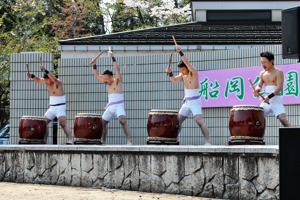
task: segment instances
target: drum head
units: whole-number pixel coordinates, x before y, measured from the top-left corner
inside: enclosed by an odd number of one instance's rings
[[[47,120],[43,117],[39,116],[22,116],[21,121],[22,119],[25,120],[36,120],[45,121]]]
[[[80,117],[86,117],[97,118],[101,118],[101,114],[95,113],[78,113],[75,117],[75,118]]]
[[[151,115],[178,115],[178,111],[176,110],[171,110],[157,109],[152,109],[150,113],[148,114]]]
[[[264,112],[264,111],[263,107],[254,105],[236,105],[235,107],[234,105],[230,111],[234,111],[247,110],[261,111]]]

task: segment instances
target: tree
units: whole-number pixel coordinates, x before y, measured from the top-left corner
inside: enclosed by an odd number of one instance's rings
[[[190,4],[190,0],[151,0],[147,1],[137,0],[117,0],[116,3],[110,6],[110,9],[113,9],[114,11],[111,17],[112,22],[112,26],[113,32],[117,32],[121,31],[132,30],[143,28],[155,27],[167,25],[182,23],[190,21],[191,17]]]
[[[61,53],[57,50],[58,40],[87,36],[104,34],[111,29],[104,24],[112,25],[113,32],[132,30],[143,28],[155,27],[172,24],[180,23],[189,21],[190,17],[190,0],[151,0],[147,1],[137,0],[112,0],[114,3],[109,3],[105,0],[105,4],[103,0],[0,0],[0,7],[0,86],[0,127],[9,121],[9,105],[10,97],[9,90],[10,56],[12,53],[29,52],[36,51],[55,54],[55,69],[57,69],[58,59]]]
[[[0,82],[0,127],[10,122],[9,119],[10,110],[9,112],[10,94],[10,55],[13,53],[19,53],[23,51],[34,51],[53,52],[57,51],[57,42],[49,30],[50,29],[47,21],[49,17],[44,9],[44,5],[38,1],[30,0],[26,1],[14,0],[4,0],[0,2]]]
[[[165,25],[182,23],[187,22],[191,20],[191,13],[190,2],[188,1],[172,0],[163,1],[163,2],[161,6],[154,6],[151,10],[151,16],[160,19],[160,25]],[[131,0],[125,0],[128,1],[133,1]]]
[[[66,2],[61,9],[61,12],[56,15],[57,20],[52,21],[48,24],[51,24],[55,32],[56,36],[62,39],[66,39],[92,35],[99,34],[105,34],[104,27],[104,22],[100,7],[99,2],[93,1],[88,1],[80,0],[82,1]]]
[[[0,58],[1,62],[0,69],[0,128],[4,126],[5,124],[9,123],[10,112],[9,107],[10,109],[10,79],[9,60],[9,56],[6,55],[2,53],[0,53]]]

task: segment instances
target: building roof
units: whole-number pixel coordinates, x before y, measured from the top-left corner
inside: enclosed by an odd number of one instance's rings
[[[174,43],[171,36],[174,35],[178,44],[185,45],[255,45],[278,44],[282,44],[282,35],[281,22],[263,22],[261,23],[253,22],[191,22],[182,24],[153,28],[144,29],[94,36],[63,40],[58,41],[62,45],[173,45]]]
[[[245,1],[250,2],[261,2],[262,0],[222,0],[222,2],[234,2],[238,1],[241,2]],[[220,0],[191,0],[191,2],[210,2],[214,1],[216,2],[220,2]],[[264,1],[278,2],[279,1],[283,2],[287,0],[265,0]],[[289,1],[300,1],[298,0],[288,0]]]

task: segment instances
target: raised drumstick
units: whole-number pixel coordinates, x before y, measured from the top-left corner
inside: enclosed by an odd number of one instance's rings
[[[40,55],[39,59],[40,57],[40,65],[42,65],[42,59]]]
[[[172,37],[174,41],[175,45],[177,45],[177,43],[174,36],[172,36]]]
[[[29,73],[29,67],[27,62],[26,65],[28,73]],[[29,76],[28,78],[30,78]]]
[[[249,77],[248,79],[254,91],[255,89],[255,88],[253,84],[252,83],[251,79]],[[266,99],[258,92],[259,96],[264,100]],[[268,102],[268,104],[269,104],[269,103]]]
[[[100,52],[95,58],[96,59],[101,56],[101,55],[104,51]],[[90,66],[92,63],[91,61]]]
[[[170,58],[168,67],[169,69],[171,64],[172,58],[172,52]],[[167,72],[167,77],[169,74],[169,72]]]
[[[109,45],[109,50],[111,53],[111,47]]]

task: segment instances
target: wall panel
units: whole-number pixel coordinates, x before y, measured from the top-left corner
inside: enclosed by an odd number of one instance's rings
[[[147,136],[147,130],[146,130],[148,115],[151,109],[164,109],[179,110],[181,106],[184,93],[184,87],[182,82],[172,84],[167,76],[165,71],[169,61],[170,54],[122,57],[115,56],[120,66],[121,73],[123,78],[123,87],[125,102],[125,110],[128,123],[130,127],[133,144],[145,144]],[[75,58],[73,59],[61,59],[59,62],[59,77],[63,81],[65,89],[67,101],[67,116],[68,122],[73,133],[73,124],[75,119],[75,115],[80,112],[86,112],[103,114],[105,106],[108,100],[107,95],[106,86],[94,77],[92,66],[89,65],[90,59],[82,58]],[[270,46],[247,49],[241,49],[220,51],[185,53],[193,66],[199,71],[260,66],[260,57],[259,53],[267,50],[275,53],[275,65],[295,63],[298,60],[282,60],[281,51],[281,45],[276,46]],[[226,145],[228,141],[229,135],[228,123],[230,114],[230,107],[203,108],[203,119],[207,126],[210,133],[211,143],[219,145]],[[179,136],[180,144],[185,145],[199,145],[204,144],[204,138],[199,127],[198,127],[191,115],[183,124],[182,131]],[[125,135],[121,126],[116,118],[109,123],[108,127],[107,144],[126,144]],[[267,119],[267,127],[265,136],[266,142],[268,145],[278,144],[278,129],[281,125],[272,113]],[[300,110],[300,105],[286,105],[287,117],[293,126],[299,126],[298,114]],[[115,72],[111,58],[101,57],[97,61],[98,70],[101,74],[104,69],[109,69]],[[176,63],[181,59],[178,54],[174,52],[171,67],[175,75],[180,74]],[[64,143],[65,137],[61,129],[59,129],[59,135],[61,143]]]

